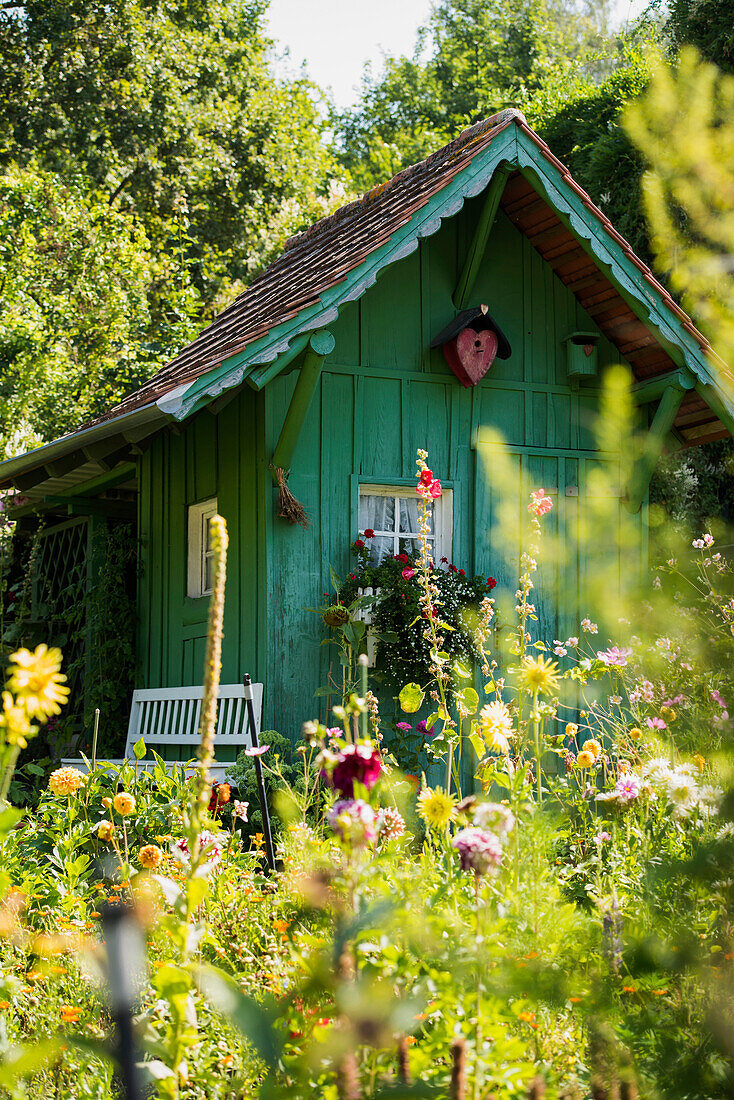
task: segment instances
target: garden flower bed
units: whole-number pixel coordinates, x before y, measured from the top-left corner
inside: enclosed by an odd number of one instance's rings
[[[588,618],[572,639],[531,638],[535,609],[531,596],[549,498],[539,489],[529,501],[529,546],[522,558],[514,629],[502,673],[481,623],[474,635],[482,677],[463,676],[443,657],[441,606],[426,548],[412,565],[430,662],[427,682],[404,684],[399,697],[408,726],[425,702],[433,708],[425,722],[444,782],[431,786],[407,776],[381,742],[380,720],[358,654],[330,728],[308,720],[291,761],[271,747],[261,755],[277,817],[277,869],[267,870],[263,834],[248,823],[255,807],[228,785],[209,782],[227,531],[216,521],[217,582],[212,602],[199,767],[105,772],[56,769],[36,808],[26,813],[5,803],[0,818],[1,1085],[10,1096],[117,1096],[112,1055],[120,1009],[110,1002],[103,942],[117,912],[129,914],[145,944],[133,1009],[139,1075],[161,1097],[434,1097],[599,1096],[730,1096],[732,1083],[731,994],[734,961],[731,904],[734,833],[726,787],[734,683],[730,671],[734,614],[730,569],[707,532],[680,566],[671,556],[643,612],[648,626],[665,621],[665,634],[623,625],[628,635],[606,646]],[[42,648],[11,656],[3,714],[4,792],[23,741],[66,700],[59,652]],[[456,761],[474,752],[477,789],[461,790]],[[418,495],[426,502],[441,490],[419,454]],[[250,757],[235,772],[245,777]]]

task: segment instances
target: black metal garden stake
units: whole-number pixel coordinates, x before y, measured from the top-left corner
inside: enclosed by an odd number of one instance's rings
[[[275,853],[273,843],[270,816],[260,756],[256,755],[254,759],[266,848],[266,853],[269,866],[271,870],[275,870]],[[245,673],[243,680],[245,699],[247,708],[250,733],[254,749],[259,749],[259,743],[255,719],[253,700],[252,683],[250,675]]]
[[[118,1064],[122,1086],[122,1094],[125,1100],[142,1100],[143,1094],[139,1078],[133,1030],[133,1014],[138,1000],[145,971],[145,952],[143,932],[133,908],[127,905],[107,905],[102,908],[102,924],[108,959],[108,984],[111,1012],[116,1028],[115,1053]]]

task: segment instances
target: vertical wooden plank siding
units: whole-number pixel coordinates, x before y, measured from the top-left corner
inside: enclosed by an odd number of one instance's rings
[[[204,410],[177,435],[159,437],[140,461],[140,528],[145,568],[140,585],[141,684],[152,686],[197,683],[201,680],[207,602],[186,596],[186,512],[188,505],[216,494],[230,533],[223,677],[234,682],[245,670],[264,683],[263,724],[297,739],[303,719],[329,716],[313,692],[324,680],[329,659],[319,618],[306,609],[319,606],[329,588],[330,565],[343,577],[353,562],[348,548],[358,532],[357,483],[401,481],[414,475],[416,448],[426,447],[434,474],[454,485],[453,557],[458,566],[497,577],[499,597],[512,605],[520,547],[511,531],[498,530],[501,486],[492,452],[474,439],[489,428],[502,432],[517,464],[523,494],[540,485],[554,490],[555,509],[547,519],[548,541],[557,533],[562,556],[542,564],[537,591],[542,631],[552,638],[578,633],[590,565],[577,546],[588,466],[596,459],[592,427],[598,404],[596,380],[574,387],[567,378],[564,339],[572,330],[597,327],[503,213],[498,213],[474,291],[475,304],[486,302],[512,344],[512,356],[494,364],[476,389],[464,389],[450,372],[440,349],[429,351],[428,344],[454,315],[451,298],[484,198],[479,195],[406,258],[385,271],[359,302],[347,304],[331,327],[337,345],[327,360],[294,457],[289,486],[307,510],[312,525],[306,530],[277,519],[269,465],[293,389],[297,365],[257,394],[245,387],[217,416]],[[601,338],[598,353],[601,367],[620,359],[610,344]],[[638,518],[641,545],[631,568],[646,561],[643,515]],[[527,501],[518,496],[511,506],[519,520]],[[631,562],[617,562],[617,588]]]

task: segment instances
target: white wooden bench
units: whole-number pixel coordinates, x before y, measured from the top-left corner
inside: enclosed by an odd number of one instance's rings
[[[171,766],[194,759],[200,739],[198,729],[203,690],[202,686],[135,690],[133,694],[124,759],[134,763],[134,746],[142,736],[146,750],[154,749]],[[219,686],[215,744],[215,753],[226,747],[234,749],[234,757],[241,749],[253,746],[245,700],[245,687],[241,684]],[[256,731],[259,736],[262,708],[263,684],[252,683],[252,692]],[[215,762],[210,770],[214,778],[222,780],[235,761]],[[182,746],[190,746],[190,751],[178,760],[167,759],[167,750],[179,751]],[[87,771],[87,766],[83,758],[65,759],[61,763]],[[138,761],[139,768],[152,768],[156,762],[150,757]],[[124,760],[99,760],[98,766],[114,765],[120,767]]]

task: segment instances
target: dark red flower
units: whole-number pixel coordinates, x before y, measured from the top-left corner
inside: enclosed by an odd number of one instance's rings
[[[364,531],[364,537],[368,539],[372,539],[374,536],[374,530],[370,528],[369,528]]]
[[[379,778],[382,771],[382,766],[379,752],[370,745],[347,745],[338,753],[338,759],[331,776],[331,784],[346,798],[354,798],[354,783],[358,782],[368,789],[372,788]]]
[[[457,567],[452,563],[453,564],[449,564],[449,571],[452,572],[456,573],[457,571]]]
[[[465,571],[464,569],[460,569],[458,572],[458,575],[462,576],[466,576]]]
[[[365,544],[363,540],[357,538],[353,545],[355,549],[360,550],[364,548]]]
[[[487,587],[491,590],[495,588],[497,584],[497,582],[494,577],[490,576],[487,580]]]
[[[441,561],[441,563],[448,563],[448,558],[444,556],[440,559]]]
[[[409,559],[408,555],[402,553],[394,556],[396,560],[402,563],[408,563]]]

